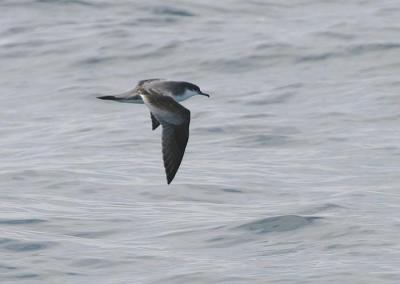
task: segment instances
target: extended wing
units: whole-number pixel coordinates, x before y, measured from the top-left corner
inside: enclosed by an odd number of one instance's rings
[[[184,155],[189,136],[190,111],[177,102],[171,97],[162,95],[151,90],[147,90],[141,95],[145,104],[149,108],[152,115],[163,127],[162,136],[162,148],[164,164],[168,184],[170,184],[174,178],[178,170]],[[153,122],[153,129],[154,127],[154,120]]]

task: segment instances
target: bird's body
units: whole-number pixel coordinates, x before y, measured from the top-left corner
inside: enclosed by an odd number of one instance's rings
[[[112,100],[127,103],[144,104],[149,108],[152,121],[152,129],[154,130],[161,124],[163,128],[162,137],[162,148],[164,164],[168,185],[172,181],[181,163],[186,147],[189,136],[190,111],[178,103],[195,95],[199,95],[210,96],[202,92],[199,87],[191,83],[178,81],[169,81],[157,79],[146,79],[138,82],[137,86],[132,90],[118,95],[97,97],[104,100]]]

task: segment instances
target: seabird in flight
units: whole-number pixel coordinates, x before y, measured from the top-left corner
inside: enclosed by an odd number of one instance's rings
[[[162,150],[165,170],[168,184],[170,184],[174,178],[181,163],[185,150],[189,136],[190,111],[181,105],[180,102],[196,95],[201,95],[209,97],[209,95],[201,91],[199,87],[189,82],[177,81],[170,81],[158,79],[146,79],[138,82],[137,86],[132,90],[118,95],[100,96],[99,99],[128,103],[145,104],[149,109],[152,122],[152,129],[155,130],[161,123],[162,127]]]

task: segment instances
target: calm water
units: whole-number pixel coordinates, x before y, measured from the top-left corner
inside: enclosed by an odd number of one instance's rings
[[[345,283],[400,283],[400,143],[400,7],[398,1],[325,1],[319,0],[273,1],[193,1],[3,0],[0,5],[0,283]],[[144,106],[112,103],[95,99],[95,95],[119,92],[132,88],[138,80],[155,77],[192,81],[213,95],[210,99],[195,97],[183,103],[192,111],[191,136],[182,165],[172,185],[167,187],[161,158],[160,130],[152,132],[149,112]]]

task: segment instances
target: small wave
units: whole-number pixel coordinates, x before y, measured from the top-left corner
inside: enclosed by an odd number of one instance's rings
[[[160,7],[156,7],[152,10],[154,14],[159,15],[177,16],[184,17],[192,17],[196,15],[194,14],[189,11],[182,9],[174,8],[176,7],[158,6]]]
[[[0,272],[4,272],[13,271],[19,269],[15,266],[5,265],[0,264]]]
[[[247,55],[228,58],[219,58],[212,60],[205,60],[199,64],[207,71],[211,69],[216,71],[228,73],[239,73],[257,70],[257,69],[264,68],[267,66],[271,66],[275,64],[282,58],[286,57],[286,55],[274,54],[251,54]]]
[[[258,113],[254,114],[245,114],[241,116],[244,119],[254,119],[267,118],[272,116],[269,114],[261,113]]]
[[[161,57],[167,54],[169,54],[177,50],[180,46],[180,42],[169,42],[164,45],[154,48],[148,50],[148,51],[141,53],[137,53],[132,55],[128,54],[118,55],[112,55],[108,56],[100,55],[90,56],[83,58],[79,59],[74,63],[78,66],[100,65],[105,63],[109,64],[117,62],[127,61],[134,60],[149,58],[154,58]]]
[[[79,65],[94,65],[103,63],[108,62],[110,62],[117,59],[117,57],[115,56],[92,56],[87,58],[86,58],[79,61]]]
[[[310,62],[327,60],[328,59],[343,56],[341,53],[337,52],[328,52],[320,54],[303,56],[297,59],[296,61],[297,63]]]
[[[16,252],[34,251],[41,250],[48,248],[51,244],[50,242],[31,242],[23,241],[12,239],[0,239],[0,247],[1,247],[6,250]]]
[[[352,55],[360,54],[368,52],[375,52],[389,50],[394,49],[398,49],[400,48],[400,44],[396,43],[374,43],[370,44],[363,44],[354,46],[347,49],[347,52],[351,54]]]
[[[288,102],[291,98],[295,96],[295,94],[290,92],[282,94],[276,96],[268,97],[254,100],[250,100],[245,104],[252,105],[263,105],[280,104]]]
[[[0,225],[21,225],[32,224],[36,224],[46,222],[45,220],[39,219],[0,219]]]
[[[101,5],[103,5],[106,3],[102,3],[99,1],[94,1],[92,2],[80,0],[36,0],[36,3],[52,4],[59,5],[77,5],[86,6],[97,7]]]
[[[327,211],[343,209],[346,207],[332,203],[327,203],[315,207],[309,208],[301,212],[303,214],[311,215],[314,214],[319,214],[323,212]]]
[[[303,88],[305,85],[302,83],[291,83],[293,84],[288,84],[276,87],[276,88],[273,89],[275,90],[279,90],[296,89]]]
[[[247,223],[241,225],[236,227],[236,229],[251,231],[261,234],[269,233],[274,232],[282,232],[296,230],[311,224],[316,220],[321,219],[321,217],[306,217],[295,215],[284,215],[282,216],[270,217]]]
[[[296,59],[296,63],[310,62],[327,60],[333,58],[337,58],[353,56],[362,55],[373,52],[378,52],[396,49],[400,49],[400,44],[394,43],[372,43],[370,44],[363,44],[351,46],[342,51],[335,51],[312,55],[303,56]]]
[[[356,36],[347,34],[336,32],[327,31],[325,32],[319,32],[314,34],[319,37],[323,37],[335,39],[347,40],[351,40],[355,38],[355,37]]]
[[[284,135],[278,135],[256,134],[252,134],[250,135],[242,136],[238,138],[235,138],[232,142],[236,145],[246,145],[246,147],[268,146],[280,146],[294,142],[296,140],[294,140],[288,136]]]
[[[114,231],[106,230],[104,231],[95,231],[89,232],[91,231],[85,232],[80,232],[71,234],[72,236],[82,238],[93,239],[100,238],[102,237],[111,235],[115,233]]]
[[[230,188],[226,188],[222,189],[222,191],[230,193],[243,193],[243,191],[238,189]]]
[[[225,131],[224,127],[197,127],[196,130],[197,131],[200,133],[224,133],[226,130]]]
[[[88,267],[101,269],[110,267],[115,264],[113,262],[109,260],[104,258],[86,257],[85,259],[85,257],[75,261],[70,265],[73,267]]]
[[[15,276],[15,278],[20,279],[26,279],[35,278],[39,277],[39,274],[33,273],[21,273],[23,274],[19,274]]]

